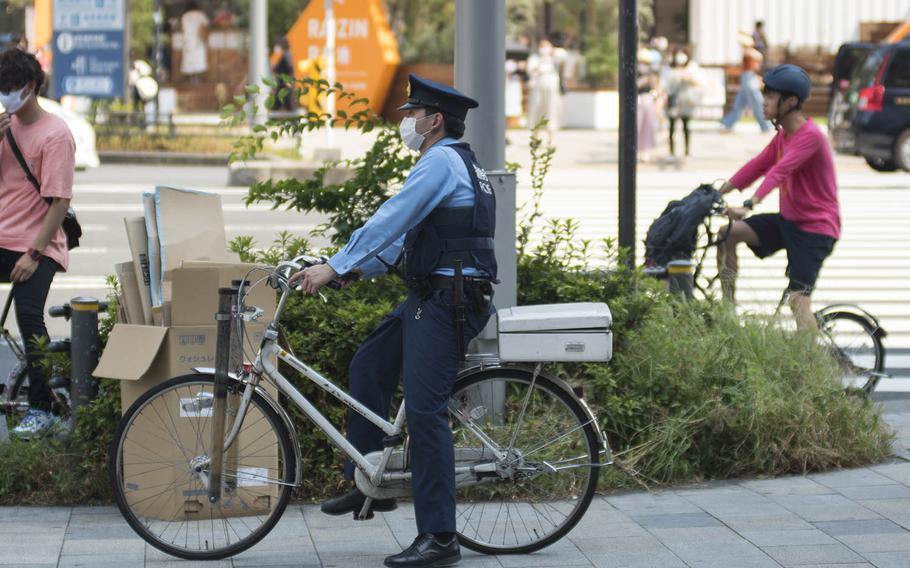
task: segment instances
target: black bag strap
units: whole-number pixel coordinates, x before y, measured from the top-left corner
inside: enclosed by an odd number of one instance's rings
[[[12,133],[12,129],[11,128],[6,131],[6,138],[19,164],[25,173],[28,179],[40,196],[40,184],[29,168],[19,147]],[[50,203],[50,198],[44,198],[46,202]]]

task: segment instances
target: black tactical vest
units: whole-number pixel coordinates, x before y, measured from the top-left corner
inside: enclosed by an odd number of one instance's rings
[[[486,274],[496,282],[497,266],[494,251],[495,213],[495,195],[485,172],[477,162],[468,144],[458,143],[447,146],[456,151],[463,161],[470,175],[474,191],[474,207],[436,208],[419,224],[406,234],[399,266],[405,280],[418,280],[425,279],[438,269],[445,268],[454,269],[456,260],[461,260],[463,269],[473,268]]]

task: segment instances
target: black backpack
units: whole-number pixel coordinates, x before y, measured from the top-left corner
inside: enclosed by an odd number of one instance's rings
[[[660,216],[653,221],[647,232],[645,241],[646,249],[646,267],[664,267],[670,260],[691,260],[696,248],[699,226],[715,212],[719,212],[723,207],[723,198],[721,193],[710,184],[702,184],[682,199],[670,202]],[[709,230],[709,245],[716,244]]]

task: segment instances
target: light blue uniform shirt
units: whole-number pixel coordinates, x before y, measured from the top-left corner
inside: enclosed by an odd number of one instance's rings
[[[463,160],[455,150],[445,147],[459,142],[451,137],[445,137],[437,142],[422,155],[407,178],[401,191],[386,201],[363,226],[353,233],[348,243],[327,262],[340,276],[357,268],[361,268],[363,279],[386,273],[388,269],[379,259],[389,264],[394,264],[402,249],[406,233],[420,223],[437,207],[448,208],[474,206],[474,190],[471,178]],[[473,276],[483,274],[471,267],[464,269],[464,275]],[[434,274],[453,275],[453,269],[438,269]]]

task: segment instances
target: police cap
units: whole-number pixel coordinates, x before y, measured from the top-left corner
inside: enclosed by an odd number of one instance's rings
[[[478,107],[478,102],[471,98],[464,95],[452,87],[447,85],[422,78],[413,74],[409,74],[408,95],[407,102],[397,109],[404,110],[418,108],[432,108],[464,121],[469,109]]]

